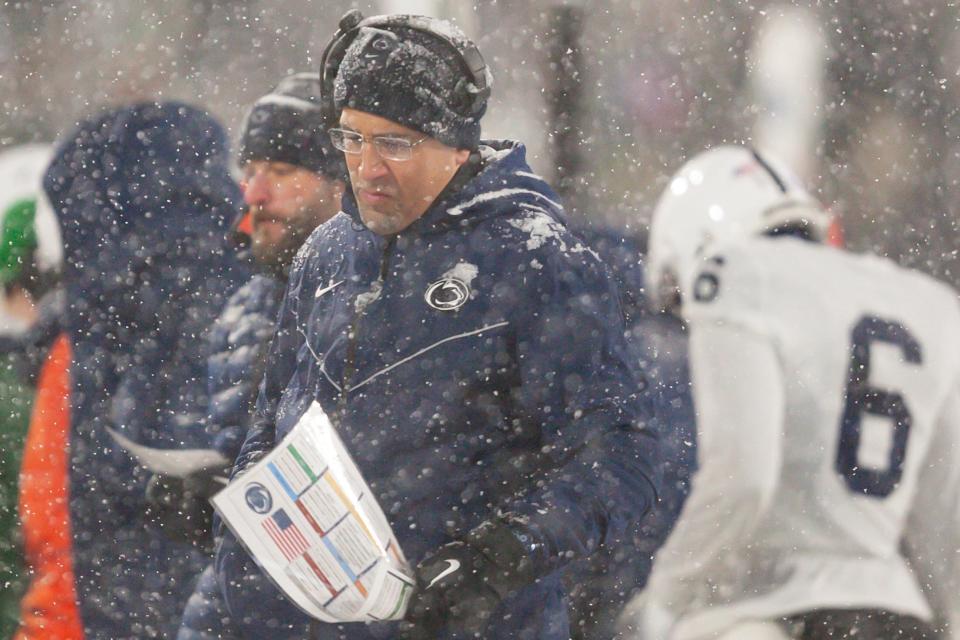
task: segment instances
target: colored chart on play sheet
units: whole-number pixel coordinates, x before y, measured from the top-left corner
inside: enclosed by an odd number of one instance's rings
[[[321,621],[336,622],[402,619],[413,585],[412,574],[388,522],[323,410],[315,402],[285,439],[271,453],[216,496],[213,501],[224,520],[279,587],[303,610]]]

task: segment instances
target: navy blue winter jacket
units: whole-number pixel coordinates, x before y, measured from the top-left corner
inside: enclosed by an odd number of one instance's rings
[[[607,557],[588,563],[586,567],[573,567],[566,577],[569,584],[577,585],[573,609],[579,634],[571,637],[586,640],[633,639],[616,621],[627,603],[643,590],[651,572],[655,553],[671,532],[690,490],[690,479],[696,468],[696,417],[691,388],[688,361],[688,339],[682,322],[673,315],[642,313],[627,325],[629,338],[649,376],[654,408],[653,423],[660,438],[661,462],[658,471],[661,480],[657,503],[645,517],[634,539],[608,551]]]
[[[572,561],[635,536],[641,518],[655,500],[657,440],[650,428],[646,382],[628,348],[618,293],[605,266],[591,250],[565,228],[555,194],[526,164],[521,144],[487,142],[481,173],[431,206],[423,216],[395,237],[380,237],[362,227],[353,197],[345,195],[343,212],[316,230],[295,260],[258,402],[258,417],[237,463],[240,468],[286,435],[312,401],[318,400],[332,419],[386,513],[409,560],[413,563],[501,512],[509,512],[531,542],[531,563],[542,579],[507,598],[494,615],[489,638],[569,638],[571,634],[562,569]],[[232,615],[250,637],[304,637],[308,622],[270,586],[232,536],[227,535],[217,554],[218,571]],[[396,635],[395,624],[314,625],[309,633],[318,638],[381,638]]]
[[[661,457],[658,472],[660,483],[657,504],[647,513],[635,538],[616,546],[608,546],[585,561],[577,562],[565,572],[565,579],[573,594],[572,613],[576,632],[570,637],[580,640],[611,640],[615,638],[632,638],[616,622],[624,606],[644,588],[651,572],[654,553],[667,538],[689,493],[690,478],[696,468],[696,425],[688,362],[688,338],[682,322],[672,314],[650,312],[645,295],[643,265],[646,242],[627,230],[585,222],[574,229],[600,256],[611,269],[620,291],[627,319],[627,338],[641,367],[647,375],[654,408],[652,421],[659,436]]]
[[[227,223],[233,216],[240,192],[230,177],[224,129],[206,113],[179,103],[146,103],[107,112],[84,123],[60,145],[43,183],[60,221],[65,248],[66,327],[73,346],[70,453],[70,509],[74,548],[74,569],[81,614],[88,640],[171,637],[205,559],[188,546],[170,542],[145,516],[145,484],[150,474],[106,432],[109,427],[138,443],[159,447],[192,447],[203,443],[207,403],[205,339],[208,329],[243,273],[226,243]]]
[[[231,297],[218,318],[211,332],[208,363],[208,385],[210,402],[206,426],[212,437],[212,446],[231,461],[237,457],[252,419],[260,381],[263,375],[267,348],[276,328],[276,318],[287,280],[264,274],[257,274]]]
[[[263,374],[266,352],[275,329],[276,319],[286,280],[264,274],[257,274],[229,299],[216,322],[210,335],[210,354],[208,360],[208,379],[210,399],[207,428],[211,436],[211,445],[230,460],[236,459],[251,422],[259,384]],[[185,608],[177,640],[234,640],[239,632],[233,628],[216,577],[212,561],[202,574]]]

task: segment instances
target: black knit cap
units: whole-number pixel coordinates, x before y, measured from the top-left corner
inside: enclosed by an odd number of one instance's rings
[[[339,179],[343,174],[342,155],[333,150],[324,126],[321,110],[321,96],[319,76],[315,73],[303,72],[284,77],[273,90],[255,102],[246,119],[240,143],[239,160],[241,164],[254,160],[261,160],[285,162]]]
[[[448,42],[423,30],[404,26],[406,16],[398,16],[390,25],[362,27],[345,53],[334,82],[334,100],[337,111],[347,107],[382,117],[423,133],[455,148],[476,149],[480,139],[480,120],[487,109],[486,99],[474,100],[472,74],[458,51]],[[426,20],[446,38],[463,45],[461,50],[472,44],[461,31],[446,21],[417,16],[416,20]],[[487,75],[486,86],[491,83]]]

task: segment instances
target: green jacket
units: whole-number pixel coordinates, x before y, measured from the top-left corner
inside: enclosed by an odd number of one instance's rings
[[[23,568],[18,515],[18,479],[24,442],[28,427],[32,397],[32,391],[20,381],[9,357],[0,357],[0,640],[10,638],[16,630],[19,616],[19,604],[27,581]]]

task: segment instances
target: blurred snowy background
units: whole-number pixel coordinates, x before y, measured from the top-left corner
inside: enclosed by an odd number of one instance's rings
[[[0,4],[0,146],[51,140],[100,107],[140,99],[180,99],[208,108],[235,133],[247,107],[285,73],[316,69],[322,49],[344,11],[424,13],[454,19],[478,44],[495,76],[493,102],[485,122],[486,137],[515,137],[527,142],[534,168],[561,185],[577,214],[620,224],[641,234],[667,177],[689,155],[718,142],[744,142],[777,148],[840,218],[853,249],[870,249],[959,285],[960,67],[960,7],[944,0],[914,0],[892,3],[858,0],[800,2],[688,0],[597,0],[580,2],[537,0],[439,0],[360,2],[335,0],[8,0]]]

